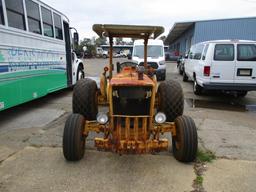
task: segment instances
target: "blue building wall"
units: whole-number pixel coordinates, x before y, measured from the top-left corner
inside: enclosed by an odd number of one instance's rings
[[[201,42],[205,41],[214,40],[233,39],[254,40],[256,41],[256,18],[242,18],[238,19],[225,19],[221,20],[201,21],[196,21],[194,26],[189,29],[186,31],[173,43],[169,46],[172,47],[180,42],[180,47],[178,51],[183,55],[186,50],[186,39],[188,39],[192,36],[191,46],[192,45]]]
[[[202,21],[196,22],[195,27],[194,39],[194,43],[197,43],[210,40],[237,39],[252,40],[256,40],[256,18],[245,18],[241,19],[222,20],[208,21]]]
[[[170,50],[172,51],[177,50],[177,45],[180,44],[180,47],[178,51],[180,52],[183,56],[186,51],[186,41],[187,41],[191,40],[191,44],[194,44],[194,25],[191,27],[180,36],[180,38],[179,38],[172,44],[171,45]]]

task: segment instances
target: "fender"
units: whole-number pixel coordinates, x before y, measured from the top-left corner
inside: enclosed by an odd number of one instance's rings
[[[83,69],[84,70],[83,62],[82,60],[77,58],[76,54],[73,52],[74,56],[74,59],[72,65],[72,84],[75,85],[77,81],[77,76],[78,68],[81,66]]]

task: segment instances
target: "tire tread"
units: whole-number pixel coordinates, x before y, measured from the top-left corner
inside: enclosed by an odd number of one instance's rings
[[[171,80],[167,80],[164,82],[160,83],[158,90],[158,94],[160,94],[160,99],[161,103],[159,103],[158,111],[161,111],[165,113],[167,118],[167,121],[171,122],[175,120],[176,118],[177,117],[183,114],[184,106],[184,98],[183,91],[180,84],[178,82]]]
[[[198,146],[198,140],[196,127],[194,122],[193,119],[187,116],[179,116],[176,120],[175,118],[176,129],[178,129],[176,132],[181,135],[177,135],[177,137],[182,137],[183,141],[183,148],[179,149],[176,148],[176,144],[175,143],[176,137],[174,137],[172,138],[173,142],[173,152],[174,156],[178,161],[185,162],[189,162],[193,161],[196,157],[197,150]]]
[[[97,85],[95,81],[91,79],[87,78],[86,78],[78,81],[74,88],[72,102],[73,109],[73,113],[77,113],[82,115],[88,120],[95,120],[98,112],[98,108],[96,100],[97,100],[96,95],[97,89]]]

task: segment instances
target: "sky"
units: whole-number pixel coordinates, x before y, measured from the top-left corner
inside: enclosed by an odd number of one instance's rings
[[[198,20],[230,18],[247,17],[252,17],[256,16],[256,0],[122,0],[124,1],[116,0],[43,0],[42,1],[68,16],[70,20],[70,25],[74,27],[78,30],[81,39],[85,38],[97,37],[96,33],[93,32],[92,27],[93,24],[128,24],[151,25],[157,25],[162,26],[166,29],[163,35],[167,35],[175,22],[180,22]]]

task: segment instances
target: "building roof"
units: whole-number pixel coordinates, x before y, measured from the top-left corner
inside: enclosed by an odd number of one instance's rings
[[[166,44],[170,44],[172,43],[178,38],[187,30],[195,24],[195,23],[200,22],[206,22],[221,21],[232,20],[249,19],[255,19],[256,17],[246,17],[244,18],[235,18],[221,19],[203,20],[193,21],[183,22],[179,22],[175,23],[169,32],[169,33],[164,43]]]
[[[187,30],[196,23],[194,22],[182,22],[180,23],[175,23],[169,33],[165,41],[165,45],[166,43],[170,44],[172,43],[179,37]]]

